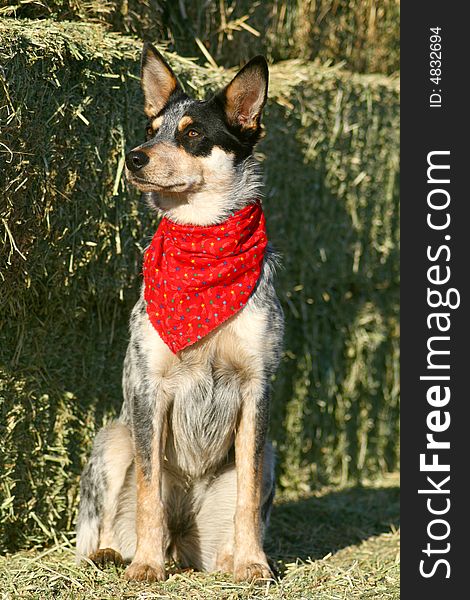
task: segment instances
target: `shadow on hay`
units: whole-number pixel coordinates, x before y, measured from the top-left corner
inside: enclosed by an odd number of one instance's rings
[[[295,501],[282,502],[274,506],[266,542],[267,553],[275,560],[281,560],[286,563],[300,559],[304,561],[309,558],[314,560],[323,558],[329,553],[334,553],[345,547],[358,544],[362,541],[399,527],[399,487],[367,488],[356,487],[340,491],[333,491],[321,497],[309,497]]]
[[[268,108],[268,135],[262,146],[268,193],[265,203],[270,237],[282,256],[282,266],[278,274],[278,290],[286,317],[285,355],[274,387],[272,430],[279,452],[280,486],[290,488],[300,483],[317,485],[339,475],[342,481],[360,481],[362,476],[396,468],[398,429],[398,213],[394,208],[397,198],[397,171],[382,172],[386,157],[372,156],[368,141],[381,127],[380,122],[369,122],[358,108],[360,101],[353,90],[338,104],[336,88],[328,90],[319,99],[308,83],[291,98],[293,111],[274,103]],[[330,119],[345,129],[347,123],[355,123],[354,145],[356,156],[352,157],[352,132],[342,131],[334,137],[331,124],[315,117],[319,102],[325,102]]]

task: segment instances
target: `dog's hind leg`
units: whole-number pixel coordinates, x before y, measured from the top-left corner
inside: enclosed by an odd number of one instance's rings
[[[222,468],[215,476],[211,476],[210,482],[200,482],[192,489],[194,512],[190,527],[183,527],[184,534],[176,538],[177,556],[182,565],[209,572],[218,571],[233,573],[234,569],[234,521],[237,499],[237,477],[235,465],[233,463]],[[269,519],[274,493],[274,454],[272,446],[269,442],[265,445],[261,497],[261,533],[262,539],[269,523]]]
[[[101,564],[107,561],[119,562],[121,559],[119,543],[114,528],[120,495],[129,469],[134,459],[133,445],[128,427],[119,421],[115,421],[100,430],[96,437],[90,458],[82,474],[80,482],[80,502],[77,523],[77,535],[76,556],[78,561],[84,557],[90,558],[95,562]]]

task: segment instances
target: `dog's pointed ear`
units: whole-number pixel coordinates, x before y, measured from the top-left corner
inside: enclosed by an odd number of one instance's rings
[[[262,56],[256,56],[245,65],[225,88],[218,94],[218,98],[222,101],[227,121],[231,126],[238,127],[246,131],[259,130],[262,111],[267,99],[269,74],[267,60]]]
[[[171,68],[157,49],[151,43],[145,43],[143,48],[141,64],[141,83],[144,96],[144,111],[149,118],[155,117],[165,106],[173,93],[180,89],[180,85],[174,73]]]

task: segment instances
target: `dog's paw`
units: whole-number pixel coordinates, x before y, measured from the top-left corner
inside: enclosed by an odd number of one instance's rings
[[[99,549],[91,554],[89,558],[96,566],[102,567],[107,564],[112,563],[116,565],[122,565],[124,561],[120,553],[112,548],[105,548],[103,549]]]
[[[134,581],[154,582],[159,581],[164,581],[166,578],[166,574],[164,566],[156,565],[157,564],[152,565],[136,562],[137,563],[132,562],[126,570],[124,575],[127,580]]]
[[[234,579],[238,582],[246,581],[250,582],[261,579],[265,580],[270,579],[274,579],[274,576],[267,562],[249,562],[236,563],[234,567]]]
[[[219,572],[226,573],[232,573],[234,570],[234,560],[232,554],[224,554],[217,557],[215,570]]]

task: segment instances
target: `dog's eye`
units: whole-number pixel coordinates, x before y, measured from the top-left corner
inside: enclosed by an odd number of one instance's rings
[[[200,135],[199,132],[194,129],[189,129],[187,133],[188,137],[193,138],[198,137]]]
[[[154,131],[152,127],[150,126],[149,125],[146,129],[146,134],[149,138],[154,136]]]

